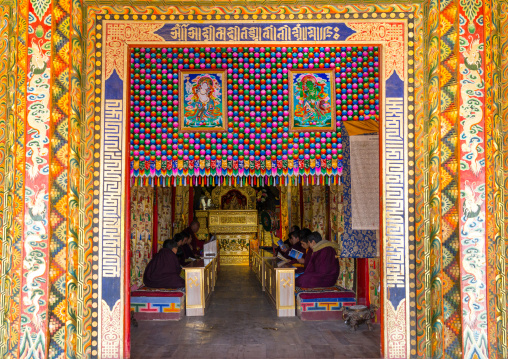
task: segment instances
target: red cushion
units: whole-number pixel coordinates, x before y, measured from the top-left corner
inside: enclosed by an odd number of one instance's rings
[[[131,292],[131,296],[136,297],[180,297],[184,296],[184,288],[180,289],[158,288],[153,288],[142,286],[138,290]]]
[[[324,292],[300,293],[299,295],[301,299],[309,299],[328,298],[355,298],[356,296],[354,292],[350,291],[346,291],[344,292]]]

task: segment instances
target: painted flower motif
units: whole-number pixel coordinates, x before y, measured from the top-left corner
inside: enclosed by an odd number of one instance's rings
[[[13,322],[19,318],[19,306],[17,302],[11,301],[10,306],[9,314],[9,319],[12,323]]]

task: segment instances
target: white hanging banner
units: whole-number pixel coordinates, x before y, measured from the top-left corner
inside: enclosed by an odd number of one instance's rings
[[[353,230],[379,230],[379,136],[377,135],[359,135],[350,137],[351,200],[352,226]]]

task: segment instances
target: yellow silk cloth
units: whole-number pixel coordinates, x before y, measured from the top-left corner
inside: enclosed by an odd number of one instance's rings
[[[364,121],[344,121],[343,123],[346,129],[349,136],[361,135],[363,134],[370,133],[379,132],[379,124],[377,121],[369,119]]]

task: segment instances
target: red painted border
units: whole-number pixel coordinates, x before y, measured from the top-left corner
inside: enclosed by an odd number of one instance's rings
[[[385,336],[385,324],[386,326],[384,315],[384,300],[385,296],[384,287],[384,274],[383,270],[384,266],[384,252],[383,239],[384,211],[383,202],[384,186],[383,182],[384,176],[383,177],[384,166],[382,154],[383,154],[383,130],[385,122],[384,119],[384,106],[379,106],[379,187],[379,255],[379,284],[380,282],[379,300],[380,304],[378,320],[380,324],[380,345],[381,355],[385,354],[384,340]],[[384,72],[384,65],[383,61],[378,61],[378,66],[380,74],[380,79],[383,79],[382,75]],[[384,98],[383,86],[379,86],[379,99],[383,100]],[[378,58],[380,59],[384,49],[381,43],[378,50]],[[381,101],[379,102],[384,103],[385,101]],[[406,72],[408,69],[406,66]]]
[[[130,358],[130,279],[131,257],[130,239],[131,237],[130,229],[131,210],[130,165],[130,156],[128,155],[130,152],[130,107],[125,103],[124,105],[127,109],[126,116],[125,139],[126,147],[124,153],[126,153],[125,160],[125,170],[123,175],[125,180],[125,244],[125,249],[124,253],[125,257],[124,276],[124,296],[125,300],[124,307],[124,358]],[[129,86],[127,86],[128,80],[124,80],[125,84],[127,87],[127,99],[130,99],[131,91]],[[127,78],[130,79],[130,65],[127,74]]]

